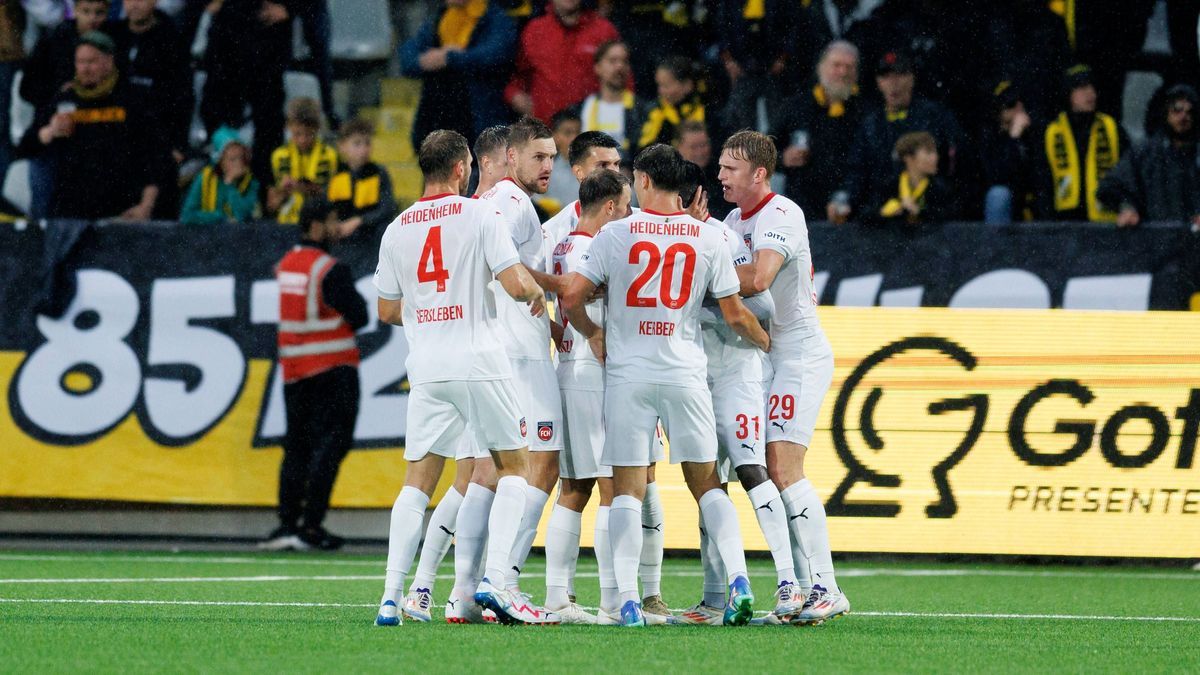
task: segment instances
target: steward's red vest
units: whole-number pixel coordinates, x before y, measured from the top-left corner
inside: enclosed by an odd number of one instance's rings
[[[278,356],[286,384],[344,365],[357,366],[360,358],[353,331],[336,310],[326,304],[323,296],[322,285],[326,275],[337,261],[319,248],[297,245],[276,265],[276,276],[279,288]]]

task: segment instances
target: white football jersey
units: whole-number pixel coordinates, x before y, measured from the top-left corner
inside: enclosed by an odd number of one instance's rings
[[[505,178],[481,196],[480,200],[490,204],[502,214],[521,261],[530,270],[546,273],[547,245],[539,218],[530,198],[511,178]],[[534,360],[550,360],[550,343],[549,320],[545,313],[540,317],[531,317],[527,303],[510,298],[496,282],[492,286],[499,317],[506,335],[505,344],[509,357]]]
[[[517,251],[499,221],[501,217],[491,205],[451,194],[420,199],[391,222],[382,238],[375,282],[380,298],[403,301],[403,321],[410,348],[406,363],[410,384],[441,381],[501,379],[512,374],[488,285],[495,275],[519,262]]]
[[[567,275],[579,270],[582,258],[589,250],[593,241],[593,236],[585,232],[573,231],[563,238],[554,249],[552,261],[552,275]],[[585,337],[572,326],[560,306],[556,313],[560,322],[564,327],[564,336],[559,351],[559,360],[565,362],[577,360],[595,362],[597,361]],[[586,311],[590,319],[599,326],[604,326],[604,301],[594,300],[586,305]]]
[[[698,314],[706,294],[721,298],[736,294],[740,286],[727,248],[724,231],[679,212],[670,214],[642,211],[627,218],[609,223],[597,236],[588,252],[582,257],[579,272],[595,284],[606,283],[606,337],[608,382],[640,382],[706,388],[706,365]]]
[[[546,221],[542,226],[549,241],[553,242],[555,246],[562,241],[571,233],[576,231],[580,215],[580,202],[577,200],[565,206],[555,215]]]
[[[737,207],[724,219],[727,225],[742,236],[744,242],[754,252],[765,249],[776,251],[784,257],[784,261],[770,289],[775,303],[776,313],[771,326],[772,340],[779,336],[807,335],[819,326],[816,310],[817,300],[813,282],[814,269],[805,218],[799,206],[785,197],[771,193],[752,209],[744,213]]]
[[[766,353],[727,327],[720,330],[706,325],[702,331],[703,342],[708,363],[708,377],[710,384],[725,381],[748,382],[761,382],[769,379],[770,367]],[[749,263],[753,260],[749,249],[736,232],[728,231],[726,238],[726,250],[735,267]],[[728,228],[720,221],[711,218],[708,222],[724,231]]]

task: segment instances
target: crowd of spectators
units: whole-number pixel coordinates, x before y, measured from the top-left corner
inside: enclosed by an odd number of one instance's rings
[[[26,0],[0,3],[0,128],[9,129],[13,80],[21,73],[18,95],[33,108],[33,120],[15,147],[0,133],[0,184],[13,158],[29,159],[29,216],[89,219],[176,220],[190,224],[213,224],[269,218],[293,225],[305,198],[319,196],[335,205],[343,236],[379,229],[397,213],[388,173],[370,161],[373,128],[360,118],[339,124],[332,111],[329,8],[327,0]],[[295,98],[284,113],[284,72],[293,65],[295,31],[304,36],[321,99]],[[189,134],[197,110],[207,136],[206,148],[194,148]],[[195,100],[195,72],[205,73],[199,101]],[[27,54],[23,38],[27,33],[41,34]],[[0,202],[0,209],[17,216],[16,206]],[[324,141],[330,132],[336,133],[336,147]]]
[[[1200,164],[1194,120],[1200,69],[1197,35],[1200,4],[1186,0],[1166,0],[1171,55],[1155,66],[1166,82],[1148,105],[1145,140],[1134,145],[1121,124],[1126,74],[1138,64],[1154,4],[1151,0],[1015,0],[999,3],[986,0],[548,0],[438,0],[417,35],[400,47],[403,74],[425,81],[412,139],[417,143],[431,128],[453,128],[472,139],[484,129],[529,113],[553,125],[560,145],[580,131],[603,130],[620,142],[624,160],[653,142],[671,142],[706,170],[710,194],[719,189],[713,148],[734,131],[749,127],[773,135],[781,153],[776,188],[802,205],[810,219],[915,225],[952,219],[1006,223],[1015,220],[1101,221],[1127,226],[1150,220],[1200,223]],[[552,191],[554,204],[570,198],[570,180]],[[718,215],[723,201],[713,194],[710,204]]]

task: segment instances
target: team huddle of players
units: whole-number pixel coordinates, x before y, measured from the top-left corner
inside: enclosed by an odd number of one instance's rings
[[[737,205],[723,223],[708,216],[702,170],[665,145],[650,146],[634,158],[632,182],[619,172],[619,143],[601,132],[583,132],[570,146],[568,161],[580,183],[579,200],[542,224],[529,197],[547,190],[556,150],[550,130],[533,119],[481,133],[472,153],[464,137],[452,131],[433,131],[418,149],[425,195],[392,222],[382,240],[376,278],[380,320],[404,327],[410,350],[406,480],[392,510],[385,587],[375,624],[399,625],[404,618],[430,622],[436,570],[454,540],[455,585],[444,605],[449,623],[652,625],[670,623],[743,625],[752,621],[753,603],[737,512],[724,486],[734,476],[746,490],[776,566],[775,607],[761,623],[815,624],[850,611],[835,578],[823,505],[804,473],[803,462],[833,370],[833,353],[818,321],[806,224],[799,206],[769,190],[777,152],[770,138],[747,130],[729,137],[720,156],[721,197]],[[664,458],[663,433],[699,508],[704,598],[688,610],[673,615],[661,598],[662,514],[653,466]],[[574,589],[584,506],[599,492],[594,542],[602,597],[595,615],[576,603]],[[540,606],[521,587],[521,574],[549,495],[560,487],[546,531],[546,599]],[[424,514],[448,458],[456,461],[456,480],[431,515],[413,584],[403,587],[422,538]],[[476,159],[480,176],[475,198],[465,198]]]

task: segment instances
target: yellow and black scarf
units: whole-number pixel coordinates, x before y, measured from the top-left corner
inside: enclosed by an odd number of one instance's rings
[[[919,181],[915,187],[910,185],[909,177],[907,172],[902,172],[899,177],[898,196],[890,199],[883,205],[880,211],[880,215],[886,218],[894,218],[904,213],[903,201],[910,199],[923,209],[925,204],[925,195],[929,186],[930,181],[927,177]],[[908,213],[908,222],[915,222],[918,217]]]
[[[211,164],[203,168],[201,175],[201,210],[207,212],[216,211],[218,207],[218,193],[222,179]],[[253,177],[248,171],[237,183],[236,187],[239,193],[245,194],[250,187]],[[224,207],[224,212],[227,217],[234,216],[228,203]]]
[[[1054,209],[1059,212],[1070,211],[1079,207],[1082,192],[1086,201],[1088,220],[1106,222],[1116,221],[1116,214],[1103,208],[1095,195],[1101,179],[1118,163],[1120,153],[1117,123],[1111,116],[1097,112],[1089,133],[1089,138],[1083,167],[1081,172],[1079,152],[1072,131],[1067,113],[1063,111],[1045,130],[1045,152],[1051,171],[1054,188]]]

